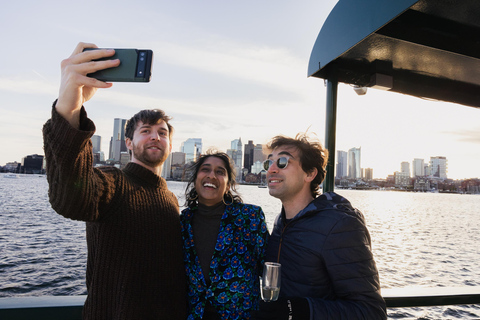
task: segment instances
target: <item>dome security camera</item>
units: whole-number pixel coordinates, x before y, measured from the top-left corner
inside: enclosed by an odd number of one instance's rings
[[[367,92],[367,87],[363,87],[356,85],[353,87],[354,91],[358,94],[356,95],[365,95]]]

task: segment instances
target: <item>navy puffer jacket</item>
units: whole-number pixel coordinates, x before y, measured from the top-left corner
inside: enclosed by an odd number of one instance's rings
[[[334,192],[327,192],[315,199],[292,219],[286,222],[284,210],[277,218],[268,244],[266,260],[282,263],[282,279],[280,297],[304,297],[309,301],[311,319],[386,319],[386,305],[380,293],[379,276],[371,250],[371,241],[362,213],[352,207],[349,201]]]

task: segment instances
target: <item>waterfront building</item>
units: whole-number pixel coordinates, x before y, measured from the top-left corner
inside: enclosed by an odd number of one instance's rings
[[[22,157],[20,173],[33,174],[40,174],[44,168],[43,166],[44,160],[44,156],[42,155],[34,154],[32,155],[27,155],[27,156],[23,158]]]
[[[437,157],[432,157],[431,156],[429,165],[430,169],[430,176],[439,178],[444,179],[448,178],[447,177],[447,161],[446,157],[442,156],[435,156]]]
[[[406,187],[410,185],[411,183],[410,177],[408,173],[404,172],[396,172],[394,173],[395,185],[401,187]]]
[[[336,175],[336,179],[341,179],[345,177],[347,177],[348,159],[348,153],[344,151],[338,150],[337,153]]]
[[[422,192],[428,191],[431,189],[430,185],[430,181],[426,178],[428,177],[423,177],[417,176],[414,183],[414,190],[417,191],[424,191]]]
[[[240,141],[241,143],[241,138],[237,139],[235,139],[231,141],[231,148],[229,149],[236,150],[237,150],[238,144]]]
[[[236,157],[234,158],[233,159],[236,167],[241,168],[242,168],[243,153],[242,150],[242,143],[241,138],[237,139],[236,139],[231,142],[231,148],[235,150],[236,150]]]
[[[93,165],[96,166],[98,165],[96,164],[100,164],[101,160],[100,159],[100,154],[98,153],[93,153]]]
[[[163,177],[165,179],[170,179],[171,177],[171,170],[172,156],[173,152],[171,152],[163,164],[162,168],[161,177]]]
[[[171,152],[163,165],[162,176],[166,179],[182,180],[184,173],[185,166],[186,162],[186,154],[183,152]]]
[[[254,153],[255,145],[254,145],[252,140],[250,140],[249,139],[248,144],[245,144],[244,149],[244,168],[247,169],[248,173],[252,172],[251,171],[251,166],[253,165],[254,161]]]
[[[254,174],[258,174],[265,170],[263,168],[263,164],[262,166],[263,161],[255,161],[251,168],[251,173]]]
[[[108,160],[113,160],[113,136],[112,136],[109,143],[109,151]]]
[[[94,153],[99,153],[101,150],[101,136],[97,135],[93,135],[91,139],[92,145],[93,154]]]
[[[97,135],[93,135],[91,139],[92,145],[93,159],[93,163],[94,165],[98,164],[103,161],[104,161],[104,156],[102,151],[101,150],[101,136]]]
[[[407,174],[409,178],[411,176],[410,173],[410,166],[409,162],[401,162],[401,172]]]
[[[425,176],[430,176],[430,171],[431,171],[428,163],[425,163],[424,166],[424,172]]]
[[[130,162],[130,153],[126,151],[122,151],[120,154],[120,159],[119,161],[122,169],[124,167]]]
[[[128,152],[125,142],[125,131],[126,119],[115,118],[114,121],[113,135],[111,140],[111,144],[110,159],[120,162],[121,158],[121,152]]]
[[[412,169],[413,177],[424,176],[425,176],[425,168],[424,159],[415,158],[412,163]]]
[[[262,163],[267,159],[267,155],[263,153],[263,145],[261,144],[257,144],[254,149],[253,160],[254,164],[255,163],[258,161]]]
[[[94,166],[98,166],[106,164],[105,163],[105,156],[103,151],[101,151],[99,152],[93,153],[93,162]]]
[[[359,148],[353,148],[349,149],[347,159],[348,157],[348,178],[351,179],[360,179],[362,174],[361,169],[361,147]]]
[[[201,155],[202,153],[202,139],[200,138],[190,138],[181,143],[181,152],[185,153],[186,157],[185,161],[187,163],[192,161],[196,161],[197,157]]]
[[[16,162],[10,162],[6,163],[5,167],[5,171],[8,172],[18,172],[21,166],[21,163],[19,163],[15,161]]]
[[[186,154],[182,152],[172,152],[170,155],[170,156],[172,160],[172,166],[182,166],[186,164]]]
[[[364,179],[368,181],[373,180],[373,168],[366,168],[365,167],[364,172],[365,170]]]
[[[227,150],[227,154],[232,160],[233,161],[236,175],[236,179],[239,183],[242,179],[242,173],[241,175],[242,163],[243,156],[242,149],[242,145],[241,138],[230,141],[232,142],[231,143],[231,148]]]
[[[233,160],[231,161],[235,163],[235,160],[237,156],[237,150],[235,149],[227,149],[226,154],[227,152],[227,154],[230,158],[231,159]]]
[[[238,161],[239,158],[241,164],[241,157],[242,159],[241,151],[240,151],[233,149],[227,149],[226,153],[232,160],[234,164],[234,168],[237,182],[241,182],[242,177],[241,173],[241,169],[242,169],[241,165],[237,165]]]
[[[388,175],[386,179],[386,186],[393,186],[395,183],[395,175]]]

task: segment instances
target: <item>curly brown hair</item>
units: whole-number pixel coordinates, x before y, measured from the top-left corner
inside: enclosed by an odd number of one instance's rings
[[[295,148],[299,151],[300,159],[300,163],[303,171],[307,173],[311,172],[316,168],[318,172],[316,176],[309,186],[313,197],[317,197],[320,193],[320,185],[324,180],[326,172],[326,167],[328,160],[328,150],[324,148],[318,140],[311,139],[306,133],[298,133],[295,138],[292,138],[281,135],[276,136],[271,139],[264,148],[264,153],[270,153],[276,148],[282,146],[291,146]]]
[[[169,139],[171,144],[174,129],[169,122],[172,118],[166,115],[164,111],[159,109],[153,109],[151,110],[143,110],[134,115],[132,118],[127,121],[125,128],[125,138],[133,139],[133,134],[137,127],[138,122],[142,121],[142,123],[150,125],[157,124],[159,120],[163,120],[166,124],[168,128],[169,132]]]

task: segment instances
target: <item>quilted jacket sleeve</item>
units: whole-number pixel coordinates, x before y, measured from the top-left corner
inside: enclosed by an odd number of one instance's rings
[[[346,319],[350,320],[359,319],[386,319],[386,305],[380,293],[380,287],[379,276],[371,250],[370,237],[366,226],[357,218],[350,216],[346,216],[335,224],[327,236],[322,253],[328,275],[332,282],[333,290],[337,299],[331,300],[320,298],[309,298],[311,319]]]

